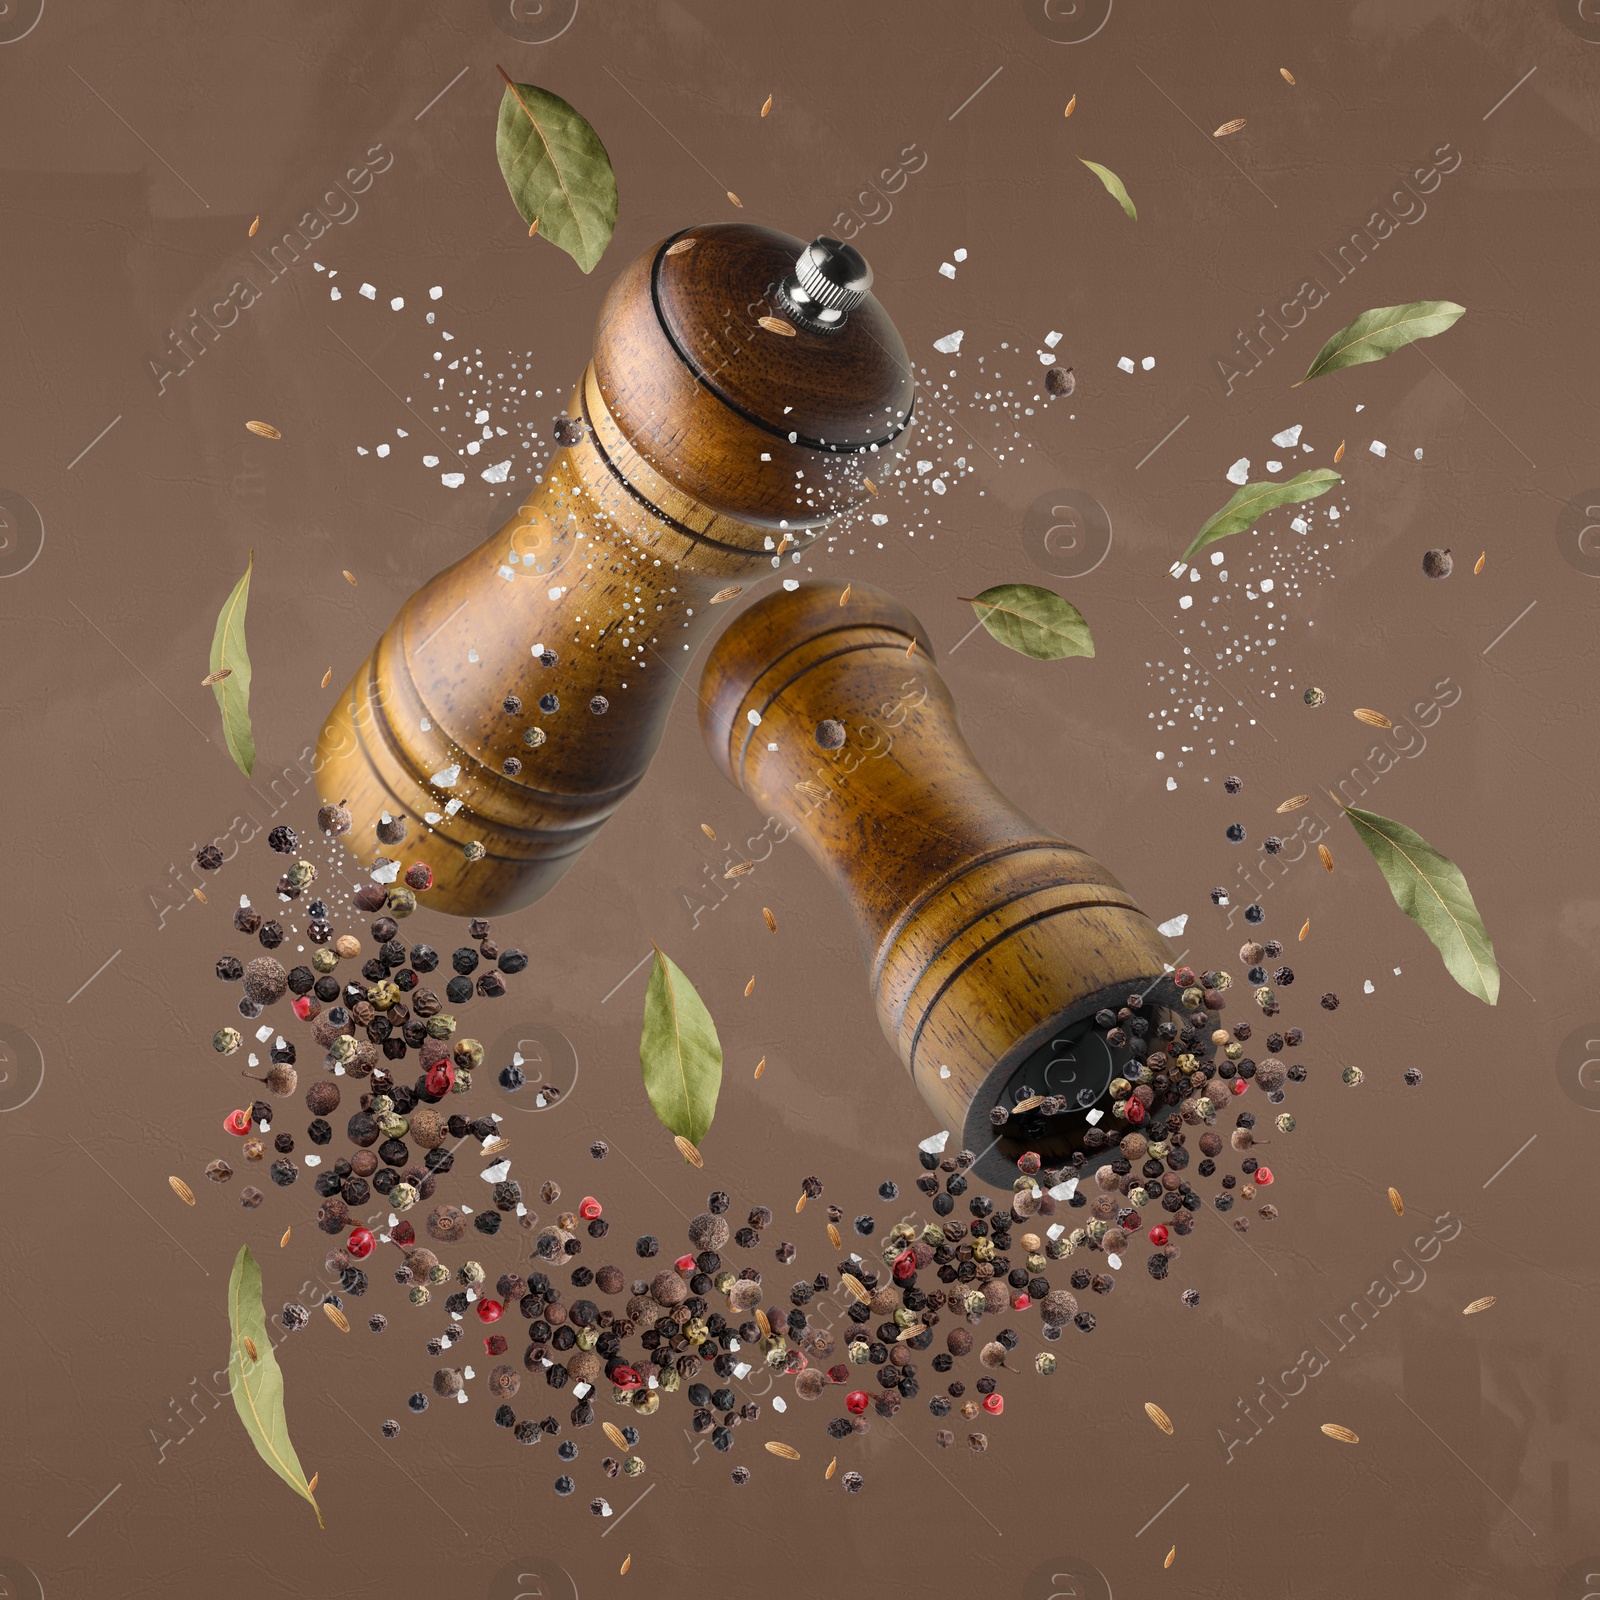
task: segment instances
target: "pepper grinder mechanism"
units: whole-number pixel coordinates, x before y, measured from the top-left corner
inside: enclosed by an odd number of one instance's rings
[[[857,251],[833,239],[802,240],[744,223],[691,228],[664,241],[623,271],[603,302],[591,362],[569,401],[545,476],[496,534],[411,596],[352,679],[318,740],[318,789],[325,800],[346,800],[354,816],[349,841],[367,864],[380,854],[433,869],[429,906],[462,916],[511,911],[547,893],[646,773],[685,668],[714,618],[719,595],[750,586],[804,551],[829,522],[869,497],[863,479],[887,477],[909,444],[916,383],[899,333],[869,291],[873,275]],[[378,847],[373,828],[383,813],[410,819],[403,845]]]

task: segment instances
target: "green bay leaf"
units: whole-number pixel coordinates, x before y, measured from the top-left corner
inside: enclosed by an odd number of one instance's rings
[[[323,1527],[320,1511],[289,1437],[284,1405],[284,1382],[269,1336],[263,1300],[261,1271],[247,1245],[241,1247],[231,1272],[228,1292],[230,1325],[232,1337],[228,1365],[231,1392],[241,1421],[262,1459],[300,1496],[310,1503]],[[244,1345],[247,1339],[256,1353],[253,1360]]]
[[[1344,811],[1379,867],[1397,904],[1426,934],[1442,955],[1447,970],[1463,988],[1492,1006],[1497,1002],[1500,976],[1491,942],[1461,871],[1412,830],[1390,819],[1353,806]]]
[[[693,986],[680,969],[657,948],[645,1001],[640,1052],[645,1087],[658,1118],[672,1132],[698,1145],[712,1124],[722,1075],[722,1051],[713,1020]]]
[[[983,626],[998,642],[1017,652],[1040,660],[1054,660],[1074,656],[1094,657],[1095,649],[1088,623],[1073,604],[1050,590],[1030,584],[1007,584],[990,587],[969,602]]]
[[[1204,524],[1178,561],[1180,565],[1189,561],[1199,550],[1228,536],[1249,529],[1263,514],[1288,504],[1303,502],[1322,494],[1343,480],[1341,475],[1328,468],[1306,471],[1289,480],[1277,483],[1250,483],[1239,488],[1230,501]]]
[[[617,217],[618,201],[615,177],[606,149],[589,123],[564,99],[534,85],[512,83],[508,78],[499,113],[496,144],[500,169],[519,212],[530,225],[537,222],[539,235],[570,254],[586,274],[593,270],[611,239]]]
[[[1105,188],[1118,202],[1130,220],[1137,221],[1137,211],[1121,179],[1107,167],[1084,158],[1078,159],[1097,176]]]
[[[209,660],[212,675],[226,671],[228,675],[211,685],[221,713],[225,743],[237,766],[249,778],[256,754],[249,714],[251,666],[246,646],[245,621],[253,562],[253,549],[245,573],[238,581],[218,615]]]
[[[1447,301],[1419,301],[1397,306],[1370,309],[1331,337],[1316,356],[1301,383],[1352,366],[1384,358],[1396,350],[1419,339],[1437,336],[1450,328],[1466,312],[1463,306]]]

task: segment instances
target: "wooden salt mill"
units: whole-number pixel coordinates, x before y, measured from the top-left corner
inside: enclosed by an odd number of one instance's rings
[[[763,811],[785,822],[835,883],[856,919],[880,1023],[930,1108],[963,1147],[979,1154],[978,1176],[1009,1188],[1023,1150],[1038,1151],[1048,1167],[1068,1161],[1091,1124],[1118,1139],[1129,1128],[1112,1114],[1111,1082],[1154,1044],[1109,1046],[1093,1015],[1141,992],[1152,1010],[1181,1004],[1166,967],[1173,955],[1151,921],[1102,865],[1030,820],[997,790],[973,758],[923,627],[906,607],[882,591],[854,582],[844,604],[839,583],[815,581],[764,598],[735,618],[711,650],[701,681],[701,727],[717,766]],[[1048,1116],[1027,1109],[1033,1098],[1064,1096],[1067,1109]],[[989,1113],[1024,1105],[997,1134]]]
[[[354,819],[349,841],[366,862],[379,855],[432,867],[428,906],[464,916],[515,910],[548,892],[646,772],[683,673],[721,600],[801,557],[819,529],[872,494],[865,480],[886,477],[909,443],[915,381],[900,335],[869,291],[872,272],[852,247],[824,237],[810,244],[755,225],[693,227],[664,241],[621,273],[602,305],[591,362],[568,403],[545,477],[495,536],[431,580],[405,604],[351,682],[319,738],[318,788],[326,801],[346,800]],[[378,846],[373,828],[384,812],[409,819],[403,844]]]

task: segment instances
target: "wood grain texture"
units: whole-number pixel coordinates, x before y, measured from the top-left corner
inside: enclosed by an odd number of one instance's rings
[[[911,612],[883,592],[855,582],[848,608],[839,607],[840,584],[818,581],[760,600],[732,621],[711,652],[701,682],[701,727],[718,767],[761,808],[786,823],[837,886],[855,921],[881,1026],[932,1110],[976,1152],[992,1143],[987,1113],[1023,1062],[1113,995],[1160,984],[1171,952],[1149,919],[1111,874],[1088,854],[1038,826],[997,790],[972,756],[926,635]],[[815,729],[826,718],[843,723],[847,739],[838,751],[819,748]],[[995,1182],[1013,1157],[1003,1140],[978,1171]]]
[[[717,614],[709,602],[718,590],[777,576],[769,543],[785,517],[802,551],[819,525],[868,496],[859,479],[886,474],[908,442],[914,380],[898,335],[874,300],[858,307],[841,333],[777,339],[756,327],[768,287],[802,244],[765,229],[734,225],[691,230],[696,247],[668,257],[665,242],[626,268],[604,301],[593,360],[566,409],[584,424],[582,441],[559,451],[519,509],[492,538],[431,580],[406,603],[342,694],[317,746],[317,784],[325,800],[346,799],[355,821],[348,841],[365,864],[381,853],[372,828],[384,810],[413,819],[403,861],[427,861],[435,875],[428,905],[461,916],[509,911],[537,899],[554,885],[643,776],[659,742],[685,660]],[[429,831],[421,819],[454,797],[465,803]],[[456,764],[461,776],[448,791],[430,785],[430,775]],[[548,669],[530,653],[536,642],[560,658]],[[522,742],[530,726],[547,734],[537,749]],[[537,709],[547,691],[560,698],[555,714]],[[523,700],[522,714],[502,711],[508,692]],[[481,842],[487,857],[470,863],[463,847]],[[587,709],[597,694],[610,703],[603,716]],[[507,777],[501,764],[514,755],[523,769]]]

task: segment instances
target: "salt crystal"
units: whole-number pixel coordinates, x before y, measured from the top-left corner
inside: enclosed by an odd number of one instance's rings
[[[256,1054],[252,1053],[248,1056],[247,1064],[253,1067],[259,1064],[259,1059]]]
[[[445,813],[449,816],[453,816],[462,809],[463,803],[459,798],[453,798],[445,805]]]
[[[558,601],[565,591],[564,586],[557,585],[551,587],[547,592],[547,598],[552,601]]]
[[[364,446],[356,446],[358,455],[366,456],[369,452]]]
[[[958,354],[965,330],[957,330],[934,341],[934,348],[942,354]]]
[[[459,765],[453,764],[434,773],[430,779],[430,783],[437,787],[444,788],[452,787],[458,779],[460,772]]]
[[[466,1296],[469,1303],[478,1298],[475,1288],[469,1287],[466,1292]]]
[[[1104,1114],[1102,1110],[1096,1109],[1087,1113],[1085,1120],[1092,1125],[1096,1125],[1102,1119]]]
[[[473,1208],[467,1205],[462,1205],[459,1209],[466,1215],[471,1215],[473,1212]]]
[[[330,289],[330,300],[337,301],[343,297],[341,291],[336,285]]]
[[[780,1413],[786,1412],[787,1408],[785,1400],[780,1396],[775,1396],[772,1401],[772,1405],[774,1410]]]
[[[958,248],[953,253],[954,260],[958,263],[963,262],[967,259],[968,251],[964,248]]]
[[[754,1369],[747,1363],[737,1363],[732,1374],[736,1380],[743,1380]]]
[[[1370,994],[1375,992],[1375,987],[1371,980],[1364,980],[1363,993]]]
[[[885,513],[872,513],[870,519],[873,524],[877,526],[881,526],[885,525],[889,519]]]
[[[1153,369],[1155,365],[1155,358],[1152,356],[1146,356],[1140,363],[1142,368],[1147,371]]]
[[[525,1217],[528,1213],[526,1205],[520,1201],[515,1209],[515,1214],[519,1217]]]
[[[930,460],[924,460],[916,461],[916,470],[919,475],[925,475],[932,470],[934,463]]]
[[[1365,409],[1364,404],[1358,404],[1355,409],[1358,414]]]
[[[1115,1270],[1120,1269],[1122,1262],[1120,1257],[1114,1253],[1108,1253],[1107,1258],[1108,1264]]]
[[[474,420],[476,424],[481,425],[487,423],[490,419],[490,412],[486,409],[479,408],[475,413]]]
[[[935,478],[932,482],[930,486],[932,490],[935,494],[942,495],[946,493],[946,485],[942,478]]]
[[[783,589],[790,591],[798,590],[799,585],[798,580],[790,578],[783,579]]]
[[[474,456],[479,453],[481,446],[480,441],[474,440],[468,443],[466,447],[466,453],[470,456]]]
[[[480,478],[487,483],[502,483],[507,480],[512,462],[509,458],[484,468],[480,474]]]
[[[510,1159],[504,1159],[491,1165],[479,1174],[482,1179],[493,1184],[504,1181],[510,1170]]]
[[[1296,424],[1272,436],[1272,443],[1281,448],[1290,449],[1298,443],[1302,430],[1303,424]]]
[[[1329,520],[1334,521],[1340,520],[1341,513],[1338,507],[1329,507],[1327,513]]]
[[[404,308],[404,298],[397,296],[391,299],[390,304],[392,311],[398,311]]]
[[[1123,371],[1130,374],[1136,370],[1134,361],[1130,358],[1125,356],[1120,358],[1117,364],[1118,368]]]
[[[1061,1237],[1065,1231],[1063,1225],[1059,1224],[1052,1224],[1047,1230],[1047,1237],[1053,1241]]]
[[[1266,471],[1270,473],[1276,473],[1282,470],[1283,463],[1281,461],[1269,460],[1265,464]]]
[[[1043,342],[1046,347],[1053,350],[1060,342],[1063,336],[1060,332],[1053,331],[1045,336]]]
[[[256,1030],[255,1036],[259,1042],[264,1042],[272,1036],[273,1032],[273,1027],[269,1024],[264,1024]]]
[[[1414,459],[1419,460],[1423,458],[1423,449],[1419,447],[1414,450]]]
[[[1386,457],[1387,449],[1386,443],[1374,439],[1368,447],[1371,453],[1381,458]]]
[[[444,487],[454,488],[462,486],[465,481],[465,474],[461,472],[448,472],[441,475],[441,481]]]
[[[951,1070],[947,1065],[941,1064],[939,1071],[939,1077],[943,1080],[948,1080],[951,1076]]]
[[[321,1164],[322,1158],[320,1155],[314,1153],[305,1155],[304,1163],[308,1168],[315,1167]]]
[[[434,455],[425,455],[423,458],[423,464],[430,469],[438,466],[440,458]]]
[[[443,291],[441,286],[432,286],[429,291],[429,298],[436,301],[441,298]]]
[[[949,279],[953,279],[956,274],[956,269],[951,263],[942,263],[939,268],[939,274]]]
[[[778,744],[775,742],[768,742],[767,748],[770,752],[774,752],[778,750]]]
[[[1275,586],[1275,580],[1268,578],[1260,581],[1260,589],[1263,594],[1272,592]]]
[[[463,1391],[458,1391],[456,1397],[458,1404],[463,1404],[468,1402],[469,1397],[467,1393]]]
[[[272,1124],[269,1121],[257,1123],[258,1131],[264,1133],[270,1133]]]
[[[377,457],[384,458],[390,454],[391,447],[386,443],[379,445],[376,449]]]
[[[375,286],[365,282],[360,288],[359,292],[361,296],[370,300],[375,300],[376,294]]]
[[[1225,554],[1219,550],[1213,550],[1210,554],[1210,563],[1214,566],[1220,566],[1225,558]]]
[[[584,1399],[588,1394],[593,1392],[593,1387],[586,1383],[581,1383],[574,1387],[573,1394],[575,1399]]]
[[[509,581],[514,581],[516,575],[509,566],[502,564],[498,569],[498,575]]]
[[[1186,610],[1192,607],[1193,603],[1193,595],[1185,594],[1179,598],[1179,607]]]
[[[430,811],[425,813],[424,818],[425,822],[432,826],[442,821],[442,813],[435,811]]]
[[[1166,790],[1170,792],[1175,791],[1177,785],[1174,777],[1168,776],[1165,783]]]
[[[1249,458],[1239,458],[1228,470],[1225,476],[1226,480],[1242,486],[1247,480],[1250,463]]]
[[[1181,914],[1159,925],[1157,930],[1163,937],[1177,937],[1183,934],[1188,918],[1187,914]]]
[[[762,719],[760,713],[752,707],[747,713],[747,720],[751,726],[760,726]]]
[[[950,1136],[947,1130],[929,1137],[920,1142],[918,1148],[927,1153],[942,1154]]]
[[[395,882],[399,874],[400,866],[399,862],[391,859],[381,859],[373,868],[370,874],[372,881],[376,883],[390,883]]]
[[[1292,530],[1299,534],[1305,534],[1309,529],[1309,524],[1304,517],[1297,516],[1291,522],[1290,526]]]

